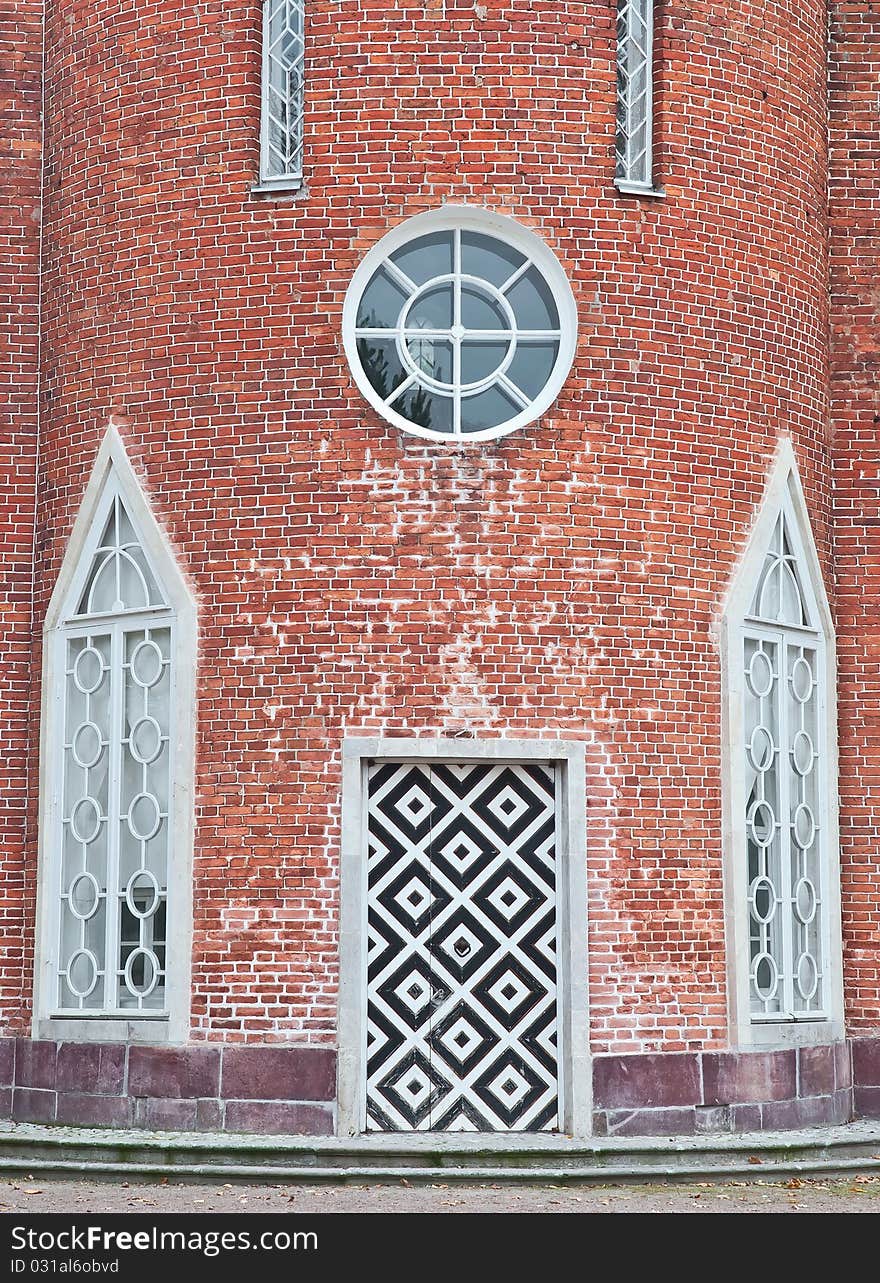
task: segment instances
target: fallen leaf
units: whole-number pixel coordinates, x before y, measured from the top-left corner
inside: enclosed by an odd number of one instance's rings
[[[748,1163],[751,1165],[760,1165],[764,1162],[760,1157],[753,1155],[748,1157]]]

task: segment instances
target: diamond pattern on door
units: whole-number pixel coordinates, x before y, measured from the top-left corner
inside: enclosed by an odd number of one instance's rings
[[[558,1125],[556,938],[556,831],[555,770],[549,765],[423,764],[371,762],[368,771],[367,1129],[382,1131],[553,1131]]]

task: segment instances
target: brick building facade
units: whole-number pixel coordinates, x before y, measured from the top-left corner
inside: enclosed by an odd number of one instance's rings
[[[0,1108],[13,1119],[256,1131],[456,1129],[668,1132],[783,1127],[879,1115],[880,1093],[877,838],[880,738],[877,314],[880,19],[871,4],[790,0],[586,0],[567,4],[449,0],[354,6],[323,0],[293,2],[6,0],[0,6],[2,74],[4,364],[2,565],[2,847],[6,941],[0,961]],[[401,303],[395,338],[384,339],[377,278]],[[498,350],[496,384],[459,389]],[[491,397],[510,400],[512,431],[491,417]],[[648,72],[630,60],[649,21]],[[116,590],[101,604],[103,563],[116,567]],[[119,584],[136,562],[138,603]],[[535,287],[518,312],[516,272]],[[489,280],[507,252],[511,278]],[[650,133],[651,170],[635,142]],[[287,79],[272,81],[282,45]]]

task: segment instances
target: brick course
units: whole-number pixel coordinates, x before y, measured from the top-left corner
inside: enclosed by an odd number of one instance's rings
[[[31,625],[37,425],[41,116],[41,0],[0,0],[0,315],[0,628],[0,877],[4,891],[0,907],[0,933],[3,939],[20,943],[0,953],[0,1010],[5,1024],[23,1028],[26,1017],[21,999],[30,979],[23,971],[21,942],[32,929],[32,905],[26,883],[26,829],[29,759],[28,723],[32,680]]]
[[[880,1029],[880,868],[877,836],[880,819],[880,610],[880,382],[880,296],[877,289],[880,260],[880,200],[876,179],[880,157],[880,127],[876,107],[880,84],[880,15],[870,3],[840,3],[833,5],[830,80],[830,170],[832,421],[834,446],[836,595],[840,664],[840,721],[842,894],[845,941],[845,985],[848,1025],[854,1032],[875,1033]]]

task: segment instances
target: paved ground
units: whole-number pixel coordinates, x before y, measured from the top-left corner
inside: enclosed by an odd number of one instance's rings
[[[564,1187],[546,1186],[409,1186],[404,1183],[374,1187],[354,1186],[306,1186],[74,1181],[39,1181],[28,1178],[0,1182],[0,1213],[21,1212],[266,1212],[293,1211],[305,1214],[320,1212],[460,1212],[569,1213],[740,1212],[827,1213],[880,1211],[880,1177],[859,1176],[845,1181],[792,1181],[777,1185],[763,1182],[651,1186]]]

